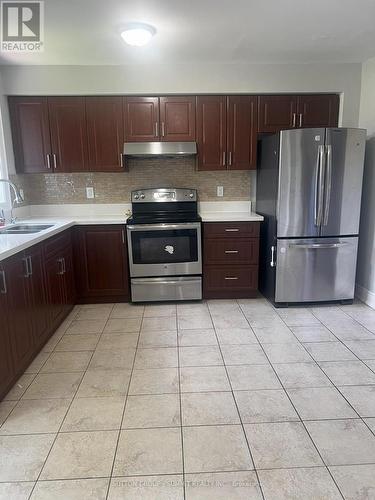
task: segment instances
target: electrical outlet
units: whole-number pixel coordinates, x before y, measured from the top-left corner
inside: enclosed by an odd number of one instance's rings
[[[94,192],[94,188],[92,187],[86,187],[86,197],[89,199],[93,199],[95,196]]]
[[[224,195],[224,190],[223,186],[217,186],[217,196],[219,197],[223,197]]]

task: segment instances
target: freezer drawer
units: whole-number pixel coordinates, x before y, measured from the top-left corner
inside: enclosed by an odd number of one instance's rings
[[[284,239],[277,241],[277,249],[276,280],[275,302],[311,302],[354,299],[354,294],[358,238],[353,236],[345,238]]]
[[[173,277],[151,278],[135,278],[131,279],[131,292],[132,302],[188,300],[202,300],[202,278],[199,276],[189,276],[187,277]]]

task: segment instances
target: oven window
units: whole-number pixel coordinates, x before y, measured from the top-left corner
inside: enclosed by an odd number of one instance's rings
[[[171,263],[194,262],[198,261],[197,229],[180,229],[178,230],[158,230],[136,231],[131,233],[132,248],[133,264],[156,264]]]

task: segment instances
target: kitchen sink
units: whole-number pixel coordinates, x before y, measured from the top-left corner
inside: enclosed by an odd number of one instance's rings
[[[3,234],[30,234],[37,233],[41,231],[45,230],[53,226],[53,224],[14,224],[16,225],[5,227],[7,228],[1,229],[0,230],[0,235]]]

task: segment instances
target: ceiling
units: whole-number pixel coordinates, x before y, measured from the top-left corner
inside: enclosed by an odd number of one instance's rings
[[[45,0],[45,52],[35,54],[14,54],[0,53],[0,64],[98,65],[198,63],[281,63],[340,62],[361,62],[375,55],[375,0],[143,0]],[[156,27],[158,33],[146,47],[127,47],[119,36],[122,26],[130,22],[146,22]]]

